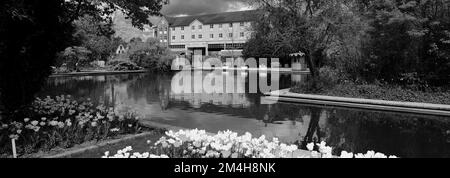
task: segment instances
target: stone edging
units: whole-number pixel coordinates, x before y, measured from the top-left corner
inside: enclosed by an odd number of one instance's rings
[[[62,153],[56,154],[54,155],[44,156],[41,158],[62,158],[71,157],[69,156],[96,149],[109,145],[116,144],[121,142],[130,140],[141,137],[150,136],[156,133],[152,132],[146,132],[137,135],[133,135],[125,136],[125,137],[112,140],[104,141],[99,142],[101,143],[93,144],[93,145],[80,148],[69,149],[69,150]]]
[[[351,98],[328,96],[303,94],[293,93],[289,91],[289,89],[282,90],[266,93],[267,99],[271,99],[288,102],[309,103],[323,105],[328,105],[345,107],[358,108],[377,110],[384,110],[402,112],[408,112],[412,113],[425,114],[446,116],[450,116],[450,105],[432,104],[425,103],[405,102],[379,100],[367,99]]]

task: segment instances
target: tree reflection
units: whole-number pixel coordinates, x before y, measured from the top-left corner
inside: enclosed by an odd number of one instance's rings
[[[321,141],[322,134],[321,133],[321,129],[319,123],[321,118],[322,110],[323,109],[312,107],[310,108],[309,109],[310,113],[310,117],[311,117],[309,126],[306,134],[304,137],[302,143],[301,141],[301,146],[302,148],[306,148],[307,144],[312,143],[316,143]]]

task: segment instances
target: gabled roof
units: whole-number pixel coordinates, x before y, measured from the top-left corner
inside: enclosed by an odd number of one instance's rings
[[[250,10],[248,11],[243,11],[229,12],[213,14],[197,15],[193,16],[173,17],[166,16],[166,18],[170,25],[170,27],[189,26],[193,21],[198,20],[202,23],[206,25],[211,24],[230,23],[235,22],[246,22],[255,21],[260,11],[256,10]]]

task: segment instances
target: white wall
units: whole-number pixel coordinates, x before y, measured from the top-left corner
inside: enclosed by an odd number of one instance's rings
[[[171,32],[170,38],[171,40],[171,45],[176,45],[199,46],[199,47],[208,44],[237,43],[245,43],[250,37],[251,33],[249,30],[251,26],[251,22],[245,22],[244,26],[240,26],[240,22],[233,23],[233,27],[229,27],[229,23],[225,24],[222,24],[222,28],[220,28],[220,24],[214,24],[214,28],[210,29],[210,25],[203,25],[200,21],[196,20],[189,25],[191,26],[185,26],[183,31],[181,27],[175,27],[175,31],[173,31],[173,28],[170,28]],[[244,32],[244,37],[241,37],[239,33]],[[233,37],[229,38],[229,33],[233,33]],[[221,39],[218,34],[222,34],[223,36]],[[214,36],[212,39],[210,36],[212,33]],[[180,37],[184,34],[184,40]],[[192,39],[192,35],[195,35],[195,39]],[[202,38],[200,40],[199,35],[202,35]],[[202,26],[202,29],[199,29],[199,26]],[[192,30],[192,26],[196,27]],[[173,36],[176,36],[174,41]]]

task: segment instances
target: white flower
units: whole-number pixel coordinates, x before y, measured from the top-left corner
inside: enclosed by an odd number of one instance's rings
[[[314,145],[315,147],[314,143],[308,143],[310,144],[306,144],[308,145],[306,146],[309,151],[313,151],[314,149]]]
[[[45,126],[47,124],[44,122],[40,122],[41,127],[42,126]]]
[[[37,121],[33,121],[30,123],[34,126],[36,126],[40,123]]]
[[[58,125],[59,128],[64,128],[65,126],[66,125],[62,122],[59,122]]]
[[[58,122],[56,121],[52,121],[48,124],[52,126],[57,126],[58,124]]]
[[[340,158],[353,158],[354,156],[354,154],[353,153],[349,153],[345,151],[342,151]]]
[[[25,118],[24,121],[26,123],[30,121],[30,119],[29,118]]]

